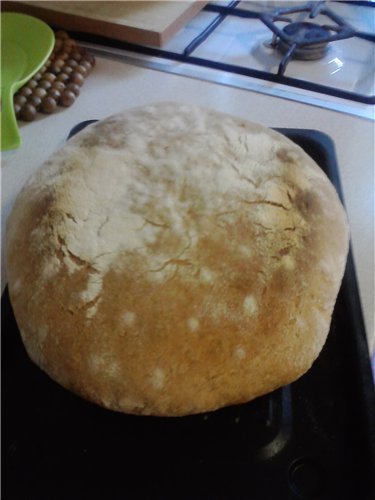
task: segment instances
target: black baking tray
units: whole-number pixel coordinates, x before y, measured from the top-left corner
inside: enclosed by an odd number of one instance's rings
[[[6,290],[2,297],[2,485],[4,500],[154,500],[283,500],[304,499],[335,500],[374,500],[375,442],[375,393],[352,256],[350,252],[328,339],[321,354],[309,372],[294,383],[247,404],[229,407],[214,412],[187,417],[169,418],[132,416],[106,410],[83,400],[59,386],[30,361],[23,347]],[[277,129],[305,149],[327,174],[342,197],[333,142],[327,135],[315,130]],[[87,121],[74,128],[73,133],[84,127]]]

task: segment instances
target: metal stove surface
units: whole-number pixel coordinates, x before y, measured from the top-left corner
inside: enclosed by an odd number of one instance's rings
[[[187,48],[218,16],[216,9],[229,6],[234,2],[212,2],[159,50],[148,47],[141,48],[125,44],[114,43],[110,46],[102,40],[86,40],[86,45],[99,54],[122,58],[134,63],[163,71],[180,74],[299,101],[369,119],[375,119],[374,107],[375,97],[375,9],[367,6],[337,2],[325,2],[325,5],[357,32],[369,34],[371,39],[356,37],[339,40],[329,43],[322,58],[308,61],[297,59],[290,59],[281,80],[277,75],[280,62],[283,56],[280,51],[270,46],[273,34],[267,26],[259,19],[259,15],[299,4],[307,6],[306,2],[266,2],[241,1],[234,8],[249,12],[250,16],[227,15],[217,25],[213,32],[188,55]],[[320,13],[312,19],[306,18],[307,13],[295,13],[287,16],[294,22],[310,22],[326,25],[335,24],[328,17]],[[310,4],[318,4],[323,2],[310,2]],[[347,97],[340,96],[340,90]]]
[[[350,38],[331,42],[323,59],[315,61],[290,60],[285,75],[373,97],[375,93],[375,44],[361,38]],[[268,45],[272,38],[272,32],[257,18],[244,18],[228,15],[210,36],[194,52],[194,56],[276,73],[281,59],[279,52]],[[375,12],[372,8],[329,2],[329,8],[338,14],[356,30],[375,34]],[[198,35],[213,19],[218,14],[204,10],[171,40],[165,45],[164,49],[182,52],[191,39]],[[276,4],[278,9],[290,5],[296,6],[296,2],[271,2],[271,6],[267,3],[246,1],[239,4],[238,8],[261,13],[273,11]],[[320,14],[313,19],[313,23],[325,25],[333,23],[325,16]],[[306,12],[287,15],[296,22],[306,21]]]

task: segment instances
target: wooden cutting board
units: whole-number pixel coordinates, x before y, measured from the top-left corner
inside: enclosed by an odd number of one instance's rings
[[[207,2],[201,1],[46,1],[2,1],[2,10],[11,10],[36,16],[54,27],[72,31],[78,31],[100,35],[127,42],[157,46],[161,46],[170,38],[186,23],[200,11]]]

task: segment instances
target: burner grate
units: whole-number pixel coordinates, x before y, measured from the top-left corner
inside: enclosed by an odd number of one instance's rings
[[[278,75],[284,75],[288,62],[293,58],[307,60],[313,60],[322,58],[325,54],[329,43],[335,41],[350,38],[356,35],[356,31],[339,16],[325,6],[325,2],[310,2],[303,5],[290,8],[278,9],[273,12],[269,13],[260,14],[259,19],[274,33],[271,46],[276,48],[285,54],[279,65],[278,71]],[[321,25],[306,21],[302,22],[293,22],[291,18],[284,16],[290,14],[295,14],[297,13],[307,13],[309,19],[313,19],[320,14],[324,15],[334,22],[334,25]],[[281,29],[277,24],[277,22],[283,22],[288,23]]]

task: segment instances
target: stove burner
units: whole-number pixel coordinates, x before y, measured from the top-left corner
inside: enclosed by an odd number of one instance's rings
[[[276,10],[270,13],[261,14],[260,19],[273,33],[273,38],[270,46],[285,54],[279,65],[278,75],[283,75],[289,60],[293,58],[307,60],[314,60],[322,58],[326,53],[329,42],[351,37],[355,35],[355,31],[338,16],[325,6],[323,2],[311,2],[300,6]],[[336,24],[327,26],[305,21],[295,22],[285,15],[295,13],[307,13],[309,18],[313,19],[319,14],[324,15]],[[281,30],[275,22],[283,22],[287,23]]]
[[[328,40],[331,36],[331,31],[325,26],[323,26],[309,22],[295,22],[285,26],[282,30],[284,34],[293,39],[297,46],[293,53],[293,58],[304,60],[316,60],[322,58],[326,53],[328,46]],[[291,44],[280,39],[276,46],[282,53],[287,53],[291,46]]]

